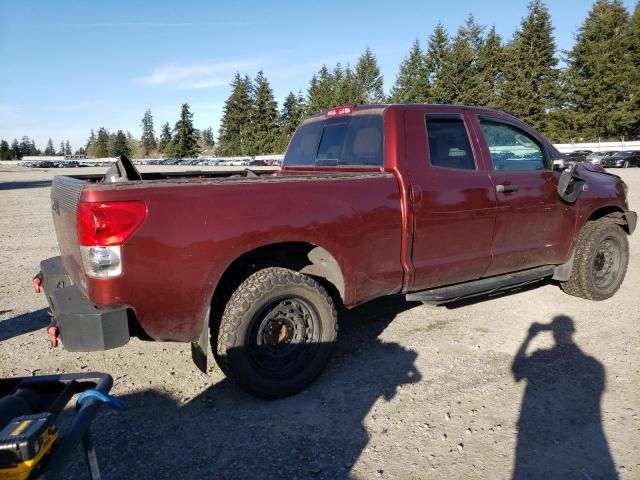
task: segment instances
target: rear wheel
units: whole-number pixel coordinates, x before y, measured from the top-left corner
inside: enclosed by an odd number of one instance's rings
[[[561,284],[564,291],[572,295],[593,300],[603,300],[609,298],[615,294],[624,279],[628,264],[629,252],[627,236],[621,226],[604,218],[593,222],[587,222],[580,234],[576,248],[571,277],[568,281]]]
[[[629,162],[627,159],[625,162],[624,160],[623,167],[624,168],[628,168],[629,166]]]
[[[278,398],[294,394],[309,385],[320,373],[327,363],[337,332],[337,315],[332,299],[323,287],[310,277],[285,268],[266,268],[251,275],[238,287],[227,304],[222,317],[216,341],[211,344],[216,350],[216,358],[227,375],[235,379],[241,387],[253,394],[266,398]]]

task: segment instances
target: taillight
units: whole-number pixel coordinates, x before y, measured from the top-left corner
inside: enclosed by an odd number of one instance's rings
[[[77,230],[81,256],[84,270],[87,276],[95,278],[112,278],[121,275],[123,270],[122,245],[142,223],[146,217],[147,209],[145,203],[138,201],[128,201],[124,202],[111,202],[79,203],[77,214]]]
[[[114,202],[78,203],[77,226],[79,243],[83,246],[102,246],[121,245],[142,223],[146,216],[147,211],[145,203],[138,201],[127,201],[123,202]]]
[[[336,107],[327,111],[326,115],[329,117],[332,117],[336,116],[349,114],[353,113],[356,109],[356,105],[348,105],[350,106],[346,106]]]

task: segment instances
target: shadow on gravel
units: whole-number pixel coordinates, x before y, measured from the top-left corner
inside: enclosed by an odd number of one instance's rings
[[[617,479],[618,477],[603,429],[600,404],[605,385],[605,368],[600,362],[584,353],[573,341],[574,323],[569,316],[557,316],[548,324],[533,323],[512,364],[512,372],[516,381],[526,380],[527,384],[520,412],[513,478],[517,480],[533,478],[556,479]],[[527,356],[526,352],[530,343],[539,333],[551,330],[556,344],[550,349],[537,351]]]
[[[257,479],[339,479],[350,478],[350,471],[369,441],[363,421],[377,401],[391,401],[400,386],[420,382],[421,376],[414,365],[417,354],[394,343],[384,343],[377,338],[399,312],[417,305],[406,303],[402,297],[376,301],[341,316],[341,329],[331,362],[325,372],[315,383],[299,394],[280,400],[265,401],[250,396],[226,378],[184,404],[160,391],[147,391],[124,397],[127,407],[124,412],[102,413],[93,425],[103,476],[107,479],[130,478],[144,479],[175,478]],[[84,474],[84,464],[79,460],[68,478]],[[384,460],[380,460],[380,469],[384,469]]]
[[[27,189],[34,188],[51,187],[51,180],[31,180],[29,181],[23,181],[1,182],[0,185],[0,191],[6,190],[10,190]]]
[[[36,330],[43,329],[49,324],[49,317],[46,308],[27,313],[3,320],[0,320],[0,342],[28,333],[32,332]],[[12,310],[8,310],[1,313],[7,313]]]

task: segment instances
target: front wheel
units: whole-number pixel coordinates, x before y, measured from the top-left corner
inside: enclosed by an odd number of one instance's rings
[[[560,284],[564,291],[572,295],[593,300],[604,300],[614,295],[621,285],[626,273],[629,257],[629,249],[626,233],[619,225],[604,218],[596,221],[587,222],[580,233],[576,247],[574,261],[571,276],[568,281]]]
[[[628,168],[629,166],[629,162],[627,159],[625,162],[624,160],[623,167],[624,168]]]
[[[221,320],[217,341],[212,342],[223,371],[236,380],[239,385],[249,392],[263,398],[279,398],[294,394],[306,387],[320,374],[328,361],[332,347],[337,335],[337,315],[332,299],[324,288],[312,278],[289,269],[272,267],[253,273],[235,291],[226,306]]]

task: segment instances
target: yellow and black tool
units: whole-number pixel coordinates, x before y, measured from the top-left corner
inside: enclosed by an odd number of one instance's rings
[[[50,412],[18,417],[13,420],[0,431],[0,480],[25,480],[31,475],[43,459],[50,451],[58,435],[54,416]]]
[[[69,374],[28,377],[0,378],[0,480],[48,480],[60,478],[75,449],[82,443],[88,468],[89,479],[100,480],[100,472],[90,433],[91,422],[103,404],[116,408],[123,408],[122,400],[107,395],[113,383],[111,375],[95,372]],[[57,419],[66,406],[75,396],[75,414],[71,419],[69,426],[59,433]]]

